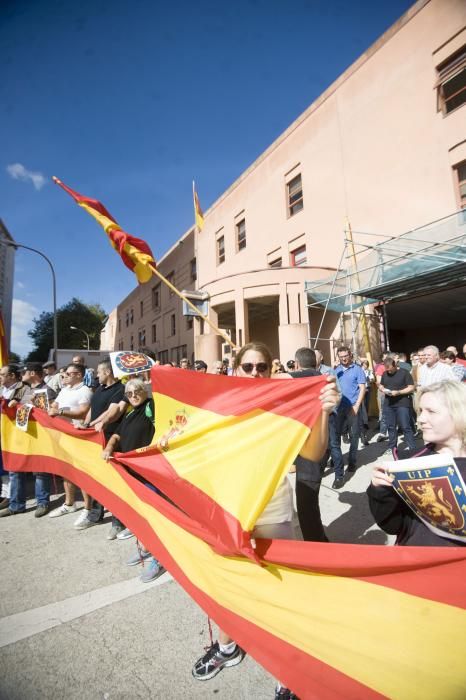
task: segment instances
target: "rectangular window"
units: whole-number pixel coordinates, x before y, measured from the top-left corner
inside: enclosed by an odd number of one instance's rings
[[[118,333],[121,333],[121,318],[119,318],[118,321]]]
[[[243,219],[236,224],[236,236],[237,250],[239,251],[246,247],[246,228],[245,219]]]
[[[287,183],[288,199],[288,216],[290,217],[294,215],[303,209],[303,196],[302,181],[301,174],[298,174]]]
[[[174,286],[175,286],[175,275],[174,271],[171,271],[166,277],[167,280]],[[173,296],[175,294],[174,293],[169,287],[169,296]]]
[[[159,358],[162,365],[167,364],[168,362],[168,350],[164,350],[159,353]]]
[[[193,326],[193,318],[191,317],[187,317],[186,320],[186,330],[192,330]]]
[[[437,85],[438,93],[438,108],[446,115],[466,103],[466,45],[459,50],[437,67],[438,75]]]
[[[152,324],[152,343],[156,343],[157,341],[157,329],[156,324]]]
[[[303,245],[290,252],[290,262],[291,266],[303,266],[307,264],[307,258],[306,247],[307,246]]]
[[[126,313],[126,327],[128,327],[129,323],[129,310],[127,310]]]
[[[272,268],[281,268],[282,266],[282,257],[279,257],[275,259],[270,261],[269,263],[269,267]]]
[[[457,175],[458,189],[459,201],[461,209],[466,209],[466,161],[465,161],[455,167]]]
[[[176,333],[176,319],[175,314],[172,314],[170,318],[170,333],[173,337]]]
[[[134,322],[134,312],[132,308],[130,311],[130,324],[132,325]]]
[[[130,350],[134,350],[134,342],[133,335],[131,335],[130,340]]]
[[[152,288],[152,308],[157,310],[160,306],[160,283]]]
[[[144,346],[146,342],[145,335],[145,329],[140,329],[138,332],[138,346],[140,347]]]
[[[140,302],[140,317],[142,317],[144,313],[144,304],[142,299]]]
[[[224,235],[222,235],[216,240],[217,252],[217,265],[224,263],[225,259],[225,244]]]
[[[190,276],[191,282],[192,282],[196,281],[197,277],[197,265],[196,258],[193,258],[190,262]]]

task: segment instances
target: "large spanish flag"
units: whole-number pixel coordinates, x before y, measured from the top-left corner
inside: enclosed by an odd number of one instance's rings
[[[60,419],[33,408],[27,432],[17,430],[11,410],[2,415],[2,445],[8,470],[46,471],[65,476],[86,490],[118,516],[159,559],[199,605],[254,658],[302,698],[328,700],[390,697],[419,700],[464,697],[466,673],[462,652],[466,630],[466,549],[461,547],[431,548],[392,547],[257,540],[255,552],[260,565],[248,553],[249,543],[242,536],[249,531],[309,430],[307,421],[314,421],[321,378],[296,381],[252,380],[201,375],[168,368],[155,368],[152,373],[157,416],[156,446],[120,456],[109,464],[100,459],[100,438],[94,431],[79,431]],[[165,499],[146,486],[147,479],[169,497]],[[290,458],[279,443],[288,443]],[[262,450],[248,451],[254,441]],[[277,454],[268,449],[270,439]]]
[[[135,273],[139,283],[149,282],[153,274],[152,268],[156,265],[152,252],[148,244],[143,240],[135,237],[123,231],[117,222],[106,209],[102,203],[97,200],[86,197],[71,189],[54,176],[53,181],[63,189],[104,228],[112,246],[118,253],[126,266]]]

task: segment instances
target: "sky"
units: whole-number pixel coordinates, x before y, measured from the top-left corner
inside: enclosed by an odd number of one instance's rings
[[[17,243],[38,248],[50,258],[56,270],[58,307],[76,296],[86,303],[99,302],[108,313],[135,287],[136,279],[113,251],[101,227],[50,180],[54,174],[79,193],[101,200],[124,229],[149,243],[157,260],[193,225],[192,182],[194,178],[204,211],[322,92],[413,4],[407,1],[339,0],[253,0],[217,1],[104,0],[0,0],[0,32],[2,48],[2,96],[0,110],[0,217]],[[35,254],[19,249],[16,256],[11,349],[23,356],[33,347],[27,333],[35,316],[52,309],[51,274],[45,262]]]

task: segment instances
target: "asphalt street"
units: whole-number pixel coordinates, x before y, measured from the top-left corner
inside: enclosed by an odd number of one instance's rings
[[[110,528],[110,515],[106,513],[104,522],[84,531],[74,530],[73,524],[78,514],[52,519],[46,516],[40,519],[34,518],[34,501],[30,499],[27,513],[0,519],[0,533],[2,570],[0,604],[0,699],[5,700],[53,700],[65,697],[70,700],[122,700],[128,698],[192,699],[210,697],[264,700],[274,697],[274,679],[249,656],[238,666],[225,669],[209,682],[199,682],[191,676],[191,667],[209,643],[208,621],[206,616],[167,572],[153,583],[143,584],[138,580],[142,566],[128,567],[125,562],[136,550],[136,540],[107,541],[106,536]],[[369,544],[388,544],[390,539],[373,524],[365,494],[372,466],[386,448],[386,443],[373,443],[359,452],[360,467],[339,492],[332,489],[333,473],[324,475],[321,491],[321,509],[324,524],[330,541]],[[52,497],[55,504],[64,501],[57,482],[58,493]]]

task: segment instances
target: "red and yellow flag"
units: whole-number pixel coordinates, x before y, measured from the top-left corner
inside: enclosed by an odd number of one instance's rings
[[[5,366],[8,362],[8,349],[6,335],[5,327],[2,314],[0,309],[0,367]]]
[[[194,181],[193,182],[193,200],[194,206],[195,224],[199,232],[203,230],[204,224],[204,215],[202,210],[200,204]]]
[[[156,263],[149,245],[143,240],[135,237],[123,231],[101,202],[81,195],[67,186],[57,178],[53,177],[54,182],[61,187],[104,228],[112,246],[118,253],[126,266],[135,273],[139,283],[149,282],[153,274],[152,268],[155,267]]]
[[[208,376],[163,367],[152,370],[153,390],[157,406],[157,430],[152,447],[117,456],[110,464],[102,461],[100,436],[93,431],[79,431],[63,420],[33,408],[26,433],[17,429],[11,409],[2,415],[2,443],[5,468],[14,471],[47,471],[67,477],[105,505],[135,533],[194,599],[232,638],[302,699],[334,700],[388,697],[418,699],[463,697],[466,675],[462,652],[466,630],[466,548],[394,547],[258,540],[255,552],[261,566],[249,556],[247,535],[300,447],[318,413],[317,396],[322,379],[280,381]],[[170,499],[164,499],[144,483],[149,481]]]

